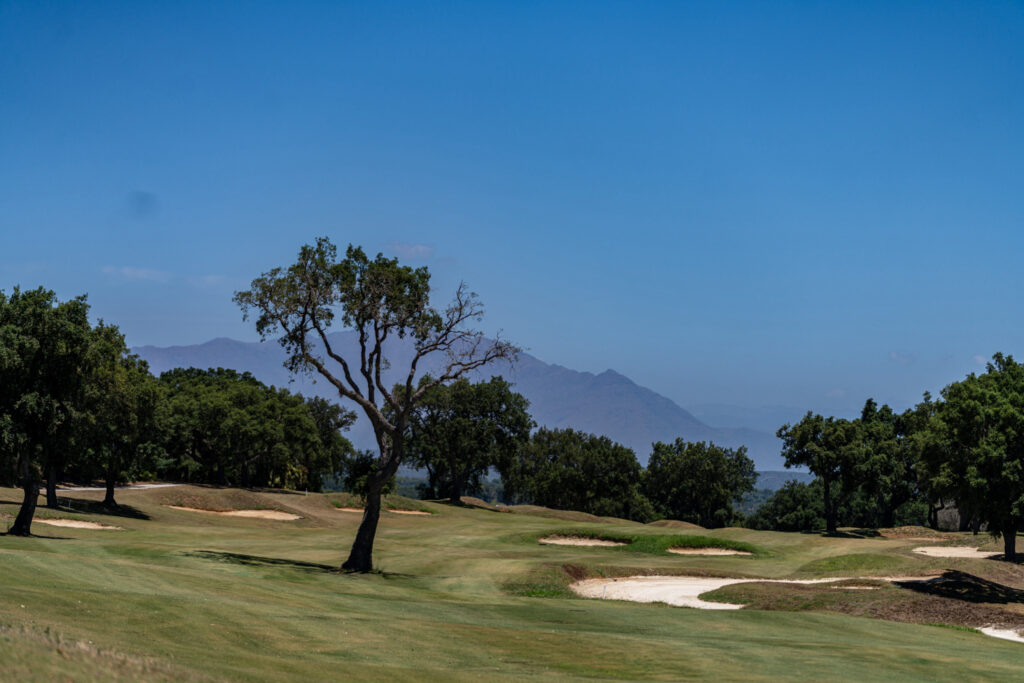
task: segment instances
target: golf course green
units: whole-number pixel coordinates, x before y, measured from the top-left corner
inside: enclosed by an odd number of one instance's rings
[[[831,538],[815,534],[673,528],[538,509],[510,511],[391,498],[381,520],[375,548],[375,574],[338,573],[361,517],[357,502],[343,494],[308,494],[182,486],[118,492],[119,508],[111,515],[99,505],[103,492],[62,492],[60,510],[40,508],[30,538],[0,536],[0,670],[6,680],[288,680],[309,679],[521,680],[525,678],[967,680],[1024,678],[1024,645],[978,634],[974,620],[1024,619],[1024,568],[993,559],[931,557],[912,551],[923,544],[998,547],[986,536],[951,534],[929,538],[849,532]],[[839,586],[743,583],[725,587],[705,599],[742,602],[747,609],[714,611],[578,597],[568,587],[576,579],[635,575],[741,576],[767,579],[856,578]],[[949,576],[951,589],[936,593],[868,579],[875,576]],[[543,545],[539,539],[551,536],[618,539],[622,546]],[[17,489],[0,489],[0,524],[9,525],[21,495]],[[707,545],[750,554],[708,556],[668,553],[666,548]],[[46,525],[54,519],[96,523],[109,528]],[[270,517],[209,514],[242,510],[276,511]]]

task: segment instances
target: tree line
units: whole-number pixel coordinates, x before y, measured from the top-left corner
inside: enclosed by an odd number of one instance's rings
[[[54,292],[41,288],[23,291],[16,287],[9,295],[0,290],[0,483],[22,487],[23,503],[9,534],[28,535],[41,486],[45,488],[47,506],[57,507],[57,483],[66,480],[80,482],[104,481],[106,491],[104,505],[116,506],[115,486],[123,481],[152,478],[207,484],[320,489],[325,475],[340,471],[355,451],[342,433],[352,425],[356,415],[322,398],[308,398],[261,383],[250,374],[222,369],[174,369],[154,378],[145,361],[130,353],[120,329],[102,321],[91,325],[85,296],[59,302]]]
[[[785,530],[808,530],[822,527],[834,534],[839,526],[890,527],[896,524],[926,524],[936,527],[940,510],[954,506],[960,518],[960,530],[986,530],[1003,538],[1005,558],[1014,560],[1016,535],[1024,521],[1024,366],[997,352],[982,374],[972,374],[945,387],[937,399],[925,393],[921,402],[901,414],[869,398],[858,418],[850,420],[807,413],[799,422],[779,428],[786,467],[804,466],[817,477],[809,484],[790,482],[774,494],[747,522],[754,528]]]

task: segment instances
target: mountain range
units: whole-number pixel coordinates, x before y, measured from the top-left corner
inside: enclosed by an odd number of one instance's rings
[[[502,363],[487,367],[471,375],[471,379],[484,379],[500,374],[530,401],[530,413],[539,426],[554,428],[571,428],[605,436],[633,449],[642,463],[646,463],[654,441],[672,442],[679,437],[689,441],[710,441],[726,447],[746,446],[759,471],[781,469],[780,442],[772,433],[755,429],[712,427],[667,398],[610,369],[598,374],[573,370],[559,365],[546,363],[527,353],[520,353],[515,364]],[[283,366],[285,352],[274,342],[244,342],[226,338],[218,338],[202,344],[170,347],[143,346],[134,348],[134,352],[147,361],[155,375],[175,367],[226,368],[249,372],[262,382],[305,394],[334,398],[338,395],[327,382],[313,377],[293,377]],[[385,349],[394,367],[387,379],[389,385],[397,381],[411,356],[412,346],[399,340]],[[346,357],[357,354],[358,344],[355,332],[337,332],[328,336],[332,347]],[[358,419],[349,436],[358,448],[373,448],[375,443],[367,419]],[[435,369],[427,363],[425,373]]]

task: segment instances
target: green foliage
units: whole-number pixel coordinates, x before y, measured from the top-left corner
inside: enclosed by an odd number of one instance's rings
[[[1015,551],[1014,541],[1016,533],[1024,523],[1024,366],[1015,362],[1012,357],[996,353],[984,374],[974,374],[943,389],[929,433],[922,441],[922,477],[926,482],[933,498],[955,499],[962,515],[973,516],[987,523],[991,532],[1003,535],[1007,557],[1013,559]]]
[[[790,481],[777,491],[752,515],[746,519],[745,526],[755,529],[785,531],[806,531],[825,527],[823,499],[819,482],[808,484],[794,481]]]
[[[529,403],[522,395],[512,391],[510,384],[501,377],[493,377],[487,382],[471,383],[463,378],[452,383],[433,386],[426,391],[410,416],[407,448],[413,465],[428,470],[428,489],[423,493],[430,499],[444,494],[457,504],[464,492],[479,490],[483,476],[492,468],[506,469],[519,448],[528,440],[533,422],[527,411]],[[430,384],[430,377],[424,377],[421,383]]]
[[[379,470],[378,456],[371,451],[360,450],[355,452],[346,459],[344,476],[342,482],[344,490],[365,499],[369,488],[371,479]],[[397,486],[394,475],[381,489],[381,494],[386,495],[393,492]]]
[[[159,416],[164,448],[170,461],[159,469],[163,476],[182,481],[249,486],[265,486],[319,490],[323,474],[338,471],[352,446],[340,433],[354,421],[354,415],[320,399],[306,400],[285,390],[265,386],[249,374],[223,369],[200,370],[191,368],[164,372],[159,379],[165,393]]]
[[[629,449],[609,439],[569,429],[557,430],[540,428],[520,449],[517,455],[501,471],[504,494],[507,502],[525,502],[558,509],[585,512],[596,515],[618,517],[648,522],[654,515],[653,508],[639,490],[641,467],[634,453]]]
[[[746,448],[730,449],[703,442],[691,443],[678,438],[673,444],[656,443],[643,476],[642,491],[661,516],[697,524],[710,528],[730,525],[737,521],[738,515],[733,506],[738,498],[753,490],[756,474],[753,461],[746,456]]]

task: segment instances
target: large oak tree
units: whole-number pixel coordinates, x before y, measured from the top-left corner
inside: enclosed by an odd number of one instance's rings
[[[382,488],[391,480],[407,453],[405,441],[411,410],[432,387],[451,382],[468,372],[499,359],[513,359],[519,349],[505,341],[488,339],[471,325],[482,318],[483,308],[476,296],[460,283],[450,304],[441,311],[431,306],[428,269],[404,266],[380,254],[372,260],[358,247],[350,245],[340,260],[335,246],[328,238],[320,238],[312,245],[303,245],[294,264],[284,269],[276,267],[252,281],[250,289],[236,294],[235,300],[247,317],[254,312],[258,331],[263,339],[276,336],[287,353],[286,368],[295,373],[317,373],[335,388],[340,396],[357,404],[371,422],[378,448],[377,466],[367,481],[364,515],[343,570],[366,572],[372,569],[372,550],[380,513]],[[395,391],[385,376],[390,367],[385,345],[395,339],[411,339],[413,350],[399,391]],[[356,331],[359,352],[345,355],[332,344],[329,333],[335,324]],[[421,364],[433,356],[441,359],[432,382],[417,384]]]

